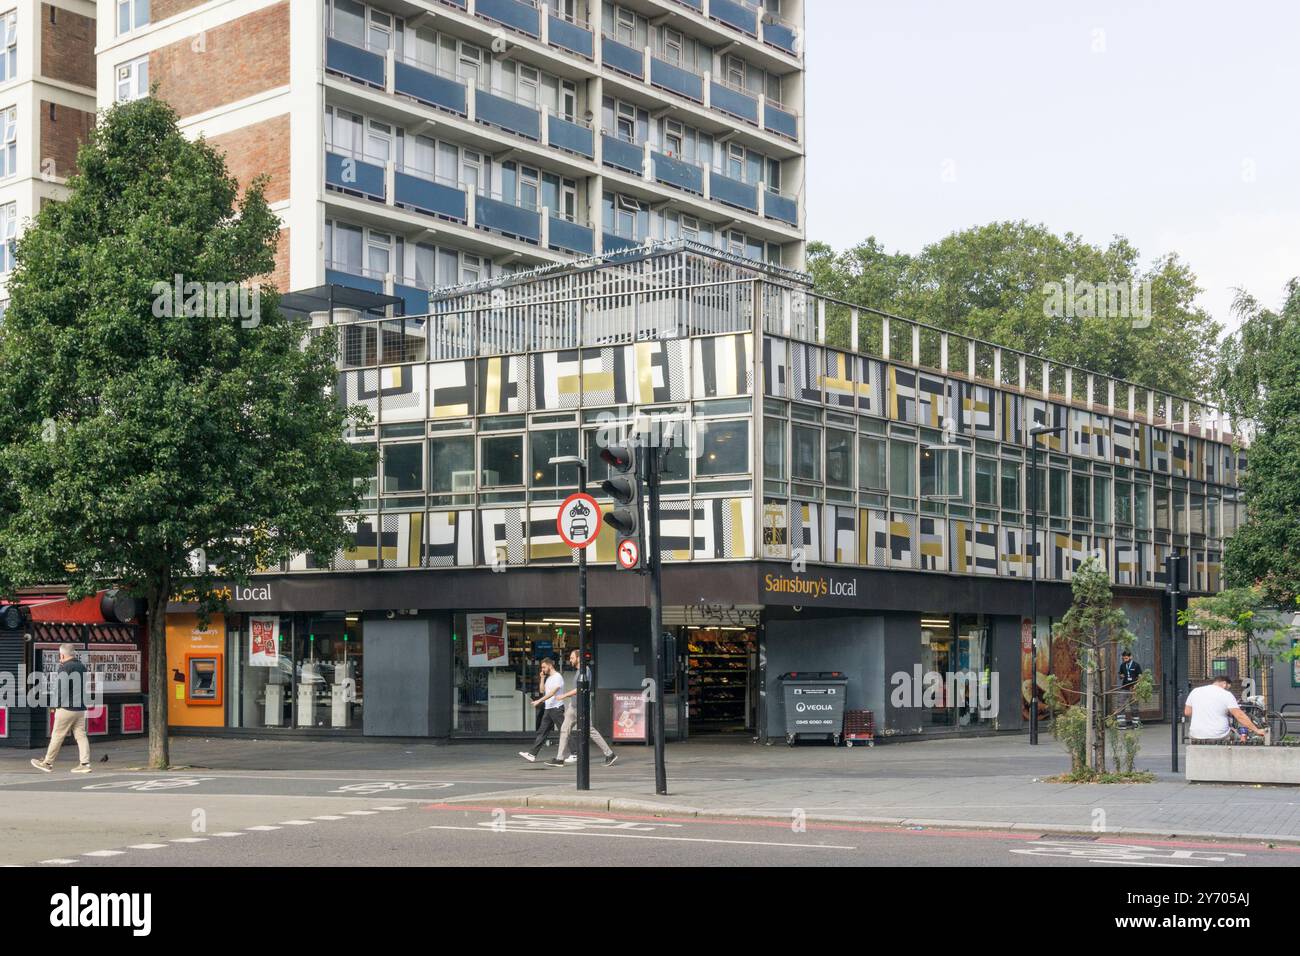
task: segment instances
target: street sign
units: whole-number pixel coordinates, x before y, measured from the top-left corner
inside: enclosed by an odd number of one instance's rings
[[[557,516],[558,533],[567,545],[574,548],[585,548],[594,543],[600,530],[602,520],[600,508],[594,498],[584,493],[574,493],[562,503]]]
[[[618,562],[620,566],[626,569],[633,569],[637,567],[639,562],[639,546],[635,540],[629,539],[621,542],[618,548],[617,555]]]

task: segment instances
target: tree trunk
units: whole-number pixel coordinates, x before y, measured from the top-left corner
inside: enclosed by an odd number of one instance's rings
[[[165,571],[146,587],[146,602],[149,626],[149,749],[148,764],[151,769],[166,770],[169,765],[168,706],[172,682],[167,668],[166,625],[166,609],[170,593],[170,571]]]
[[[1098,765],[1104,772],[1106,765],[1107,724],[1114,702],[1110,693],[1109,675],[1113,666],[1111,642],[1106,642],[1101,645],[1099,659],[1098,680],[1099,698],[1097,740],[1098,752]]]
[[[1095,718],[1096,706],[1095,678],[1096,666],[1095,662],[1096,656],[1095,651],[1089,651],[1086,672],[1086,681],[1085,685],[1087,720],[1085,750],[1087,763],[1090,769],[1096,770],[1096,750],[1095,746],[1096,730]]]

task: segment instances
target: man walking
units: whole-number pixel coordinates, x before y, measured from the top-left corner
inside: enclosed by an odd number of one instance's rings
[[[546,762],[548,766],[559,766],[576,762],[578,758],[576,752],[570,754],[568,749],[571,741],[571,734],[575,731],[578,718],[578,692],[577,685],[580,672],[580,656],[578,650],[574,649],[568,655],[569,664],[574,670],[574,686],[561,695],[561,700],[567,701],[566,710],[561,732],[557,757]],[[604,756],[604,766],[611,766],[618,758],[589,719],[589,737],[600,749]],[[586,667],[586,679],[590,687],[590,667]]]
[[[534,701],[534,706],[544,706],[543,714],[533,746],[530,751],[520,751],[519,755],[529,762],[534,762],[551,730],[559,731],[564,715],[564,703],[559,699],[564,690],[564,682],[552,658],[546,658],[541,662],[540,669],[543,680],[543,694]]]
[[[90,774],[90,749],[86,726],[86,707],[87,693],[86,670],[71,643],[63,643],[59,649],[60,666],[53,680],[53,702],[56,707],[50,742],[44,759],[31,759],[32,766],[47,773],[52,772],[54,763],[69,732],[73,734],[79,750],[79,764],[71,773]]]
[[[1118,669],[1119,699],[1120,706],[1117,722],[1122,724],[1132,720],[1136,726],[1141,724],[1137,717],[1134,696],[1135,685],[1143,672],[1142,666],[1134,660],[1130,651],[1124,650],[1121,655],[1122,659]]]

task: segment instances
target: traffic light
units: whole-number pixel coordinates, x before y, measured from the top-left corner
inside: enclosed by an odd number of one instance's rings
[[[0,632],[17,632],[23,630],[29,621],[29,612],[21,605],[0,603]]]
[[[637,449],[629,444],[604,447],[600,453],[601,459],[606,462],[614,473],[601,484],[602,490],[614,500],[615,506],[605,521],[616,531],[616,553],[620,567],[630,570],[639,570],[646,567],[642,531],[642,498]],[[627,554],[632,554],[636,560],[628,561]],[[631,542],[631,546],[625,547],[625,542]]]

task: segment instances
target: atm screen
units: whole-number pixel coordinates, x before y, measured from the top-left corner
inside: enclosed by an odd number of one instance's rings
[[[215,659],[203,658],[190,660],[190,697],[197,699],[214,699],[217,695],[217,664]]]

